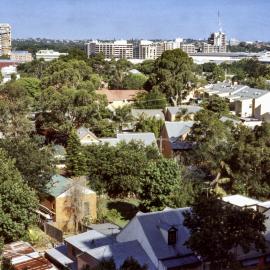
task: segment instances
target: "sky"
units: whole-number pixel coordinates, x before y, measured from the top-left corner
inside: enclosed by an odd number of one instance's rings
[[[0,0],[0,22],[10,23],[12,27],[12,34],[14,38],[29,38],[76,39],[128,39],[132,38],[149,39],[173,39],[177,37],[203,39],[208,37],[211,32],[218,30],[218,9],[220,13],[222,28],[229,38],[235,38],[239,40],[255,40],[270,41],[270,0]]]

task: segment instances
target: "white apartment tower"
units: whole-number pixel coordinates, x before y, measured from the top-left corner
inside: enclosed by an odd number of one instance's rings
[[[11,26],[9,24],[1,23],[0,24],[0,56],[3,55],[10,55],[11,53]]]
[[[110,42],[106,42],[92,41],[88,43],[85,44],[86,54],[87,52],[88,57],[91,55],[95,55],[99,53],[103,53],[106,59],[107,58],[112,58],[112,57],[120,59],[132,59],[133,57],[133,44],[129,43],[125,40],[116,40],[118,41]]]

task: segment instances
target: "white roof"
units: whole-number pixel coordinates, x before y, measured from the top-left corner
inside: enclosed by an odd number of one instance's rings
[[[229,203],[240,207],[256,205],[262,203],[259,201],[242,195],[236,194],[237,195],[232,195],[223,197],[222,200]]]

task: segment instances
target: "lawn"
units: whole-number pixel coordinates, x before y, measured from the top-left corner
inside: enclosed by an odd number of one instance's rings
[[[136,199],[121,199],[99,198],[98,207],[98,214],[104,217],[101,218],[104,219],[121,227],[122,228],[134,217],[139,210],[139,205],[140,201]]]

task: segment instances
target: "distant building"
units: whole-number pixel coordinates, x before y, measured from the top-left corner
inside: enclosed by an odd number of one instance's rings
[[[95,55],[99,53],[103,53],[106,59],[107,58],[130,59],[134,58],[133,57],[133,44],[129,43],[125,40],[116,40],[118,41],[110,42],[106,42],[92,41],[88,43],[85,44],[85,49],[88,57],[92,55]]]
[[[11,52],[11,26],[8,24],[0,23],[0,56],[5,55],[6,55],[10,56]]]
[[[186,43],[182,43],[184,44],[181,44],[180,48],[185,52],[188,54],[191,54],[196,52],[196,48],[194,44],[188,43],[190,44]]]
[[[0,69],[0,70],[2,74],[3,78],[2,82],[5,83],[11,80],[13,75],[14,77],[15,75],[15,79],[19,79],[21,75],[17,74],[17,69],[15,65],[9,65],[11,66],[6,66]]]
[[[220,31],[212,33],[211,33],[209,38],[208,39],[208,43],[210,46],[211,44],[214,51],[212,52],[225,53],[227,49],[226,44],[226,34],[220,30]],[[209,50],[210,49],[208,45],[207,50]],[[204,50],[203,52],[205,52]]]
[[[31,62],[33,59],[32,54],[27,51],[12,51],[10,56],[10,60],[13,61],[20,63]]]
[[[49,50],[45,49],[47,50],[39,50],[36,54],[36,58],[37,60],[42,59],[44,59],[46,61],[51,61],[59,58],[61,56],[65,56],[69,54],[67,53],[63,53],[57,52],[53,50]]]
[[[219,83],[215,84],[206,86],[205,92],[210,95],[217,95],[226,98],[230,103],[231,109],[235,111],[238,116],[247,118],[255,118],[261,120],[265,114],[270,113],[270,106],[269,108],[270,100],[270,91],[259,89],[253,88],[243,85],[232,85],[228,83]]]

